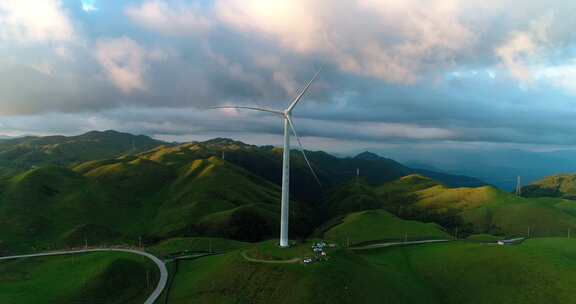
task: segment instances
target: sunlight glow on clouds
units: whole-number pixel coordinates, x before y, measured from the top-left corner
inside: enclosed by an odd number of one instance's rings
[[[111,39],[102,39],[97,42],[96,47],[96,56],[98,61],[113,84],[125,94],[129,94],[135,91],[139,90],[143,91],[147,89],[145,81],[145,75],[149,67],[149,61],[162,60],[164,55],[159,51],[147,49],[131,39],[126,37]]]
[[[548,41],[548,35],[549,29],[554,18],[554,14],[551,12],[531,22],[530,27],[528,31],[517,31],[512,33],[509,40],[495,50],[497,56],[501,58],[504,64],[509,70],[512,76],[517,79],[524,82],[529,82],[533,80],[533,71],[531,71],[529,65],[535,60],[539,60],[540,54]]]
[[[285,47],[304,54],[320,54],[326,59],[334,63],[343,71],[363,76],[375,77],[391,83],[407,84],[416,82],[427,69],[448,64],[458,52],[467,48],[474,40],[474,34],[460,22],[458,1],[434,0],[430,1],[412,0],[396,0],[382,1],[368,0],[356,1],[308,0],[287,0],[277,1],[255,0],[220,0],[216,2],[217,14],[221,20],[238,30],[264,34],[279,41]]]
[[[211,21],[203,15],[199,7],[193,5],[187,6],[183,5],[179,5],[172,7],[163,1],[156,0],[146,1],[138,6],[129,6],[125,11],[127,16],[133,20],[138,24],[144,27],[164,34],[177,36],[200,32],[208,29],[211,25]]]
[[[68,42],[74,38],[74,30],[69,16],[66,12],[63,7],[62,1],[58,0],[0,0],[0,41],[5,41],[21,43],[46,42]]]
[[[229,104],[280,107],[293,97],[321,63],[326,68],[296,113],[302,135],[315,138],[348,141],[362,137],[366,141],[466,141],[576,144],[571,133],[576,121],[576,42],[573,30],[576,25],[574,0],[272,0],[141,0],[100,2],[93,0],[0,0],[0,119],[22,115],[38,117],[37,131],[47,124],[46,113],[71,121],[52,130],[76,132],[75,124],[83,123],[74,116],[101,113],[99,121],[114,122],[110,127],[151,134],[195,135],[220,134],[251,134],[255,137],[279,133],[279,121],[253,118],[242,112],[203,112],[204,107]],[[10,121],[13,131],[24,127],[19,116]],[[224,126],[218,121],[227,115],[230,121]]]

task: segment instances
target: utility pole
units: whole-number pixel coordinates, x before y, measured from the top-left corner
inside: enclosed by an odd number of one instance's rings
[[[455,240],[458,240],[458,227],[456,227],[455,230]]]
[[[517,176],[517,182],[515,194],[518,196],[522,196],[522,191],[521,176]]]
[[[85,246],[84,246],[86,250],[88,247],[88,242],[86,237],[85,239]]]
[[[225,151],[222,151],[222,157],[221,155],[222,160],[225,160]]]
[[[530,238],[531,234],[531,228],[532,227],[528,226],[527,237]]]
[[[568,235],[567,233],[568,238],[571,238],[571,228],[568,228]]]

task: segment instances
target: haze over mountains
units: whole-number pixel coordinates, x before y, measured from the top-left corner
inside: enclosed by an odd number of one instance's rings
[[[415,168],[432,168],[445,172],[473,176],[507,191],[513,191],[516,185],[516,177],[521,175],[524,185],[534,182],[546,176],[562,173],[576,172],[576,151],[568,150],[546,151],[542,152],[516,149],[493,149],[481,146],[467,149],[443,147],[434,148],[394,149],[374,149],[373,151],[386,155]]]

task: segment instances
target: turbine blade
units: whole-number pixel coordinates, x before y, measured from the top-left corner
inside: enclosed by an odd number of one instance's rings
[[[290,117],[287,114],[286,119],[287,119],[293,134],[297,140],[299,148],[302,154],[307,165],[311,171],[312,174],[319,185],[322,186],[322,185],[315,171],[311,165],[310,161],[309,161],[301,141],[296,131],[293,123]]]
[[[254,107],[240,106],[220,106],[218,107],[209,107],[209,109],[246,109],[271,113],[280,115],[284,115],[285,114],[281,111],[274,110],[270,109]]]
[[[292,110],[302,98],[306,92],[307,92],[311,85],[313,83],[320,73],[322,71],[323,67],[321,66],[314,75],[312,79],[308,82],[304,88],[294,100],[288,108],[287,110],[288,112],[292,111]]]

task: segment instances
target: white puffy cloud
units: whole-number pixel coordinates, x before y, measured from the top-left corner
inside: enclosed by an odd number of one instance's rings
[[[337,65],[341,70],[359,75],[374,77],[394,83],[413,83],[431,67],[446,66],[463,50],[468,48],[474,42],[475,36],[460,20],[460,7],[458,1],[450,0],[362,0],[358,1],[308,0],[283,0],[277,1],[255,0],[217,0],[215,6],[216,14],[222,22],[240,31],[260,34],[280,42],[284,47],[305,55],[316,54]]]
[[[149,61],[164,60],[165,56],[160,50],[154,49],[148,49],[140,45],[135,41],[125,36],[120,38],[106,39],[100,39],[96,44],[95,55],[99,63],[112,83],[125,94],[128,94],[138,90],[145,91],[147,88],[145,81],[146,73],[149,67]]]
[[[194,5],[185,5],[181,3],[173,6],[169,5],[164,1],[156,0],[148,0],[137,6],[129,6],[125,11],[126,15],[138,24],[150,30],[156,31],[165,34],[178,36],[191,34],[206,30],[211,27],[211,21],[207,17],[203,16],[199,7]]]
[[[539,58],[548,46],[549,37],[549,29],[554,18],[554,14],[550,12],[531,22],[529,29],[525,31],[515,31],[511,33],[509,39],[495,49],[496,55],[501,59],[503,63],[508,69],[513,77],[521,81],[528,82],[532,81],[534,72],[530,65],[534,65]]]
[[[61,0],[0,0],[0,40],[21,43],[48,42],[68,42],[74,39],[74,29],[70,18],[64,9]]]

